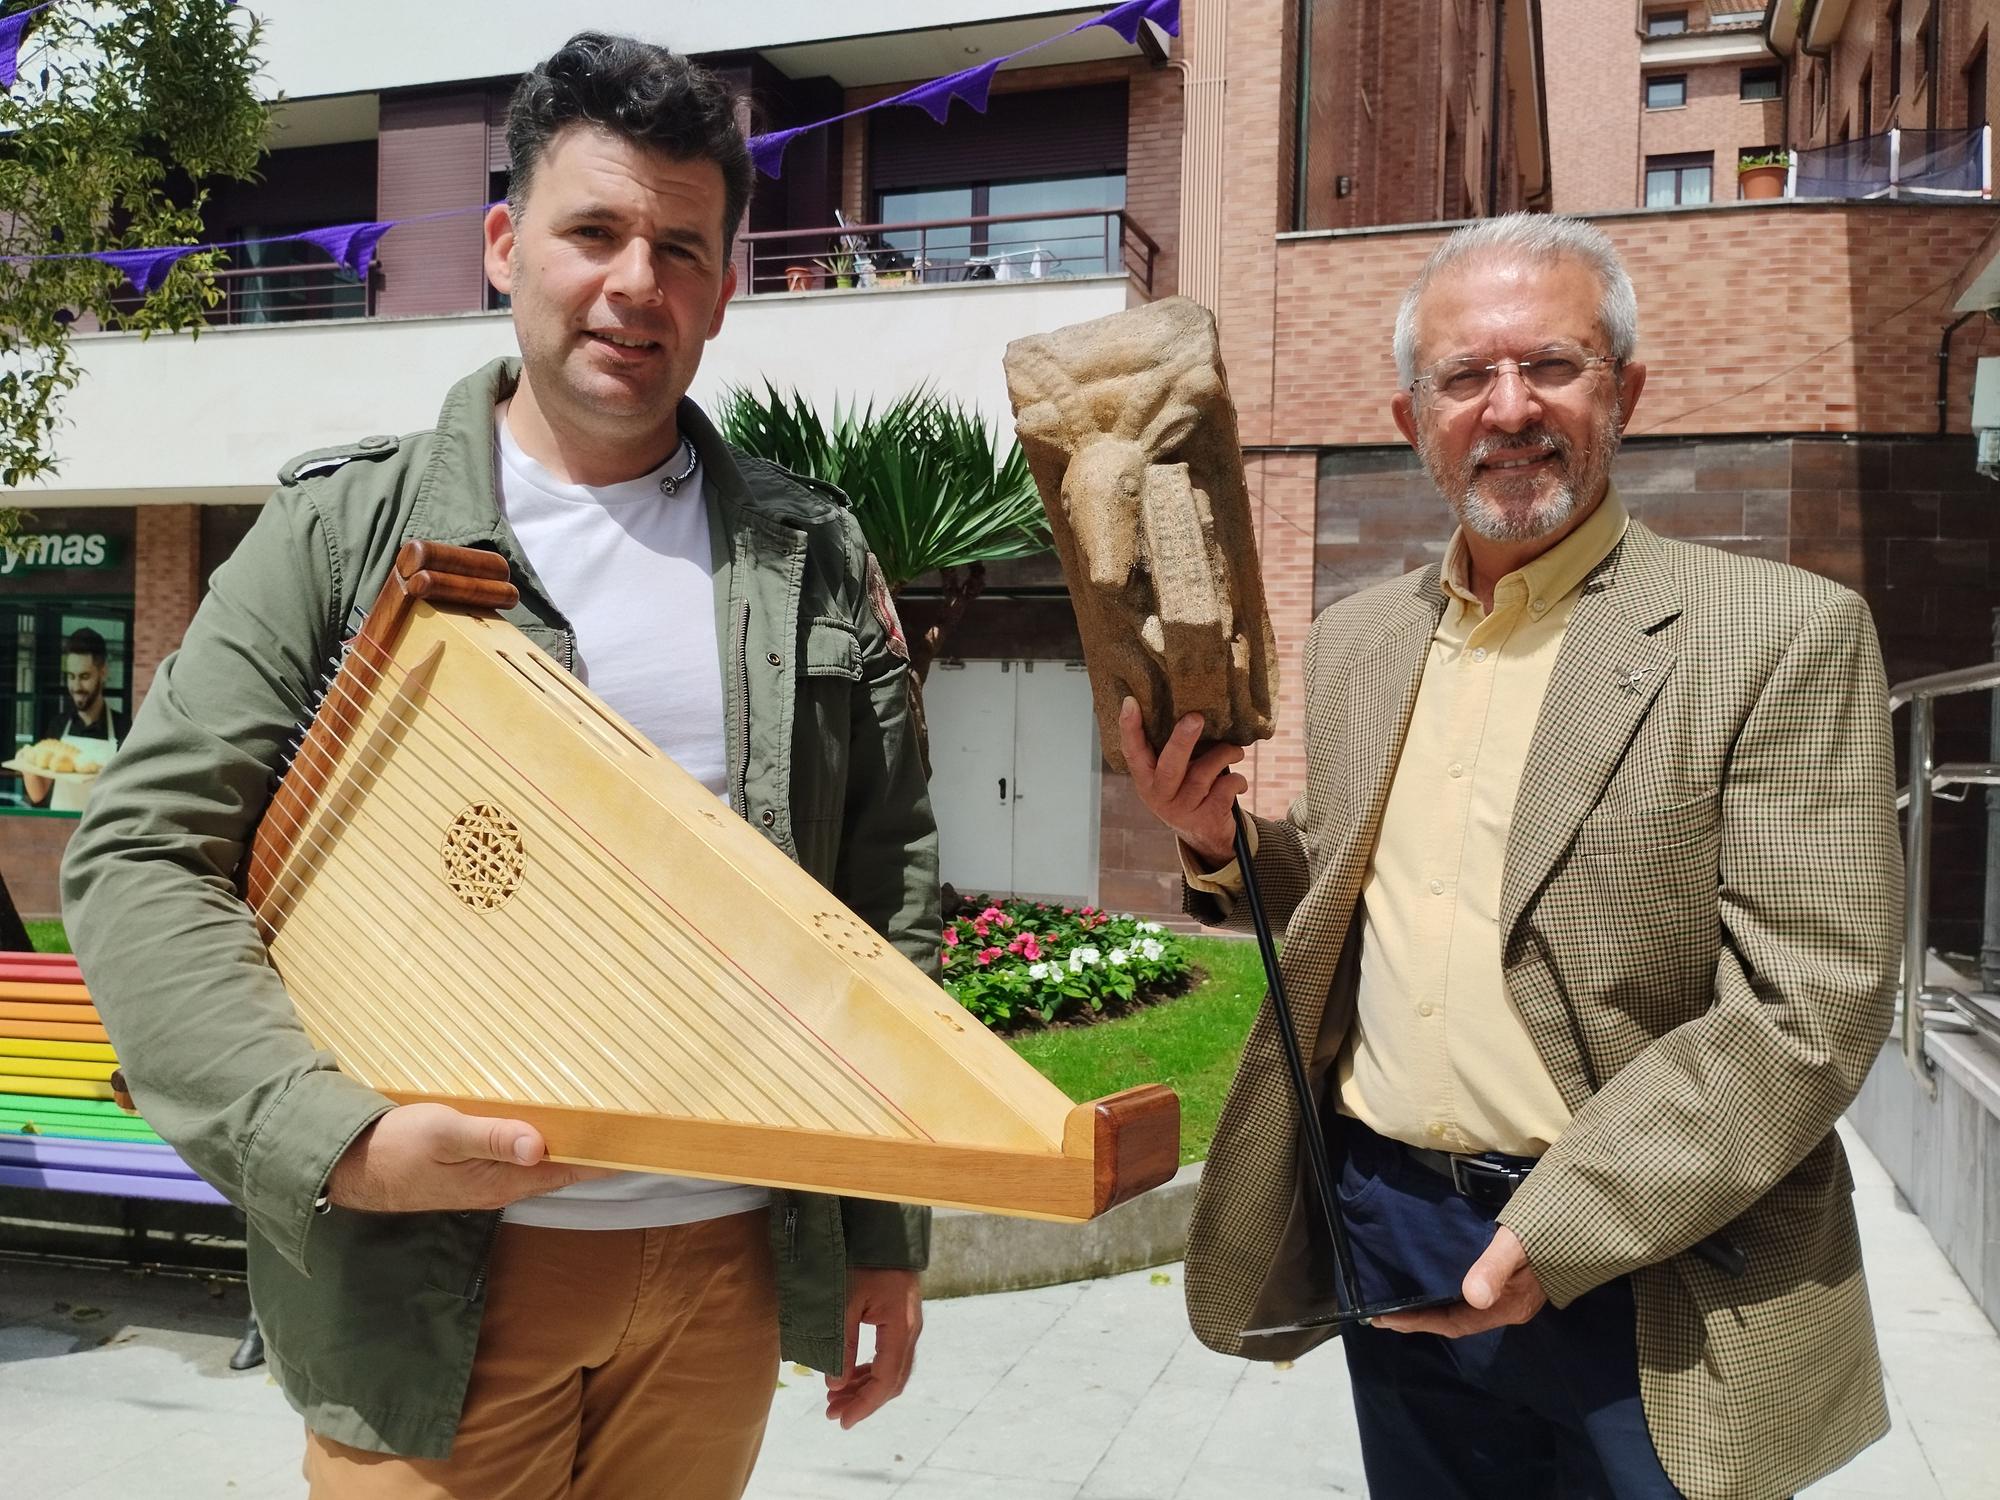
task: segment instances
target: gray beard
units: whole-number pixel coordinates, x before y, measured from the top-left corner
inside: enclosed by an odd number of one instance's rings
[[[1419,444],[1419,457],[1458,521],[1468,532],[1497,543],[1531,542],[1560,530],[1572,520],[1582,502],[1603,489],[1622,438],[1620,415],[1615,406],[1604,414],[1593,433],[1588,459],[1579,466],[1574,445],[1552,429],[1538,428],[1521,434],[1497,435],[1477,442],[1454,472],[1448,470],[1428,429]],[[1479,465],[1494,453],[1538,441],[1546,446],[1561,467],[1552,491],[1526,506],[1510,505],[1479,492]]]

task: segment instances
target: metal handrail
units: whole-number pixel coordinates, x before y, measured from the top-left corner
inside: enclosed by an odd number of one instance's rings
[[[1105,271],[1126,271],[1150,294],[1161,247],[1124,209],[1109,206],[884,223],[845,223],[753,231],[741,236],[749,274],[744,289],[749,294],[809,289],[834,276],[834,263],[856,256],[872,261],[896,258],[902,263],[886,273],[898,280],[941,281],[990,278],[991,263],[1041,250],[1045,244],[1073,246],[1047,255],[1051,263],[1081,259],[1101,264]],[[1077,224],[1076,231],[1009,241],[1005,233],[1009,227],[1052,224]],[[890,246],[885,236],[915,237],[914,247]],[[987,247],[980,255],[956,258],[976,241]],[[966,274],[975,265],[988,266],[988,276],[975,278]],[[807,287],[794,284],[792,272],[811,278]],[[934,247],[946,258],[933,260]]]
[[[1986,763],[1936,764],[1934,704],[1937,698],[2000,689],[2000,660],[1909,680],[1890,689],[1890,710],[1909,705],[1909,784],[1899,794],[1899,803],[1907,803],[1905,835],[1906,896],[1903,977],[1902,1049],[1906,1066],[1928,1094],[1935,1096],[1935,1085],[1924,1046],[1924,1008],[1926,1001],[1944,1001],[1953,1013],[2000,1040],[2000,1029],[1974,1005],[1955,1003],[1964,997],[1937,991],[1927,992],[1924,980],[1927,949],[1933,795],[1944,786],[2000,783],[2000,767]]]

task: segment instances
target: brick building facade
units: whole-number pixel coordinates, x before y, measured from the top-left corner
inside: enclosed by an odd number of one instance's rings
[[[1795,83],[1788,101],[1787,138],[1796,147],[1819,147],[1889,130],[1950,130],[1991,124],[2000,105],[2000,78],[1987,63],[1989,38],[2000,30],[2000,0],[1851,0],[1835,6],[1816,0],[1795,7],[1789,0],[1770,0],[1764,27],[1772,48],[1786,60]]]

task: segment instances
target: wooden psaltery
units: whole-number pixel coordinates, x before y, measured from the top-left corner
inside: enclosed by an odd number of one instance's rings
[[[246,895],[306,1030],[348,1073],[400,1103],[427,1100],[536,1125],[557,1160],[1083,1221],[1173,1175],[1178,1162],[1178,1099],[1155,1085],[1075,1106],[945,992],[495,612],[515,603],[504,560],[492,553],[412,542],[348,651],[258,831],[245,872]]]

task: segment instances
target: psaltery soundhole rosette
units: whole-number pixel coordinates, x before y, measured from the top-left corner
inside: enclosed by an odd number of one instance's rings
[[[476,912],[492,912],[504,904],[519,888],[525,872],[525,843],[518,823],[490,803],[477,802],[464,808],[447,828],[442,842],[443,878],[457,899]]]
[[[838,950],[849,955],[862,958],[878,958],[883,950],[882,942],[872,929],[852,917],[842,913],[821,911],[814,914],[813,924],[817,933]]]

